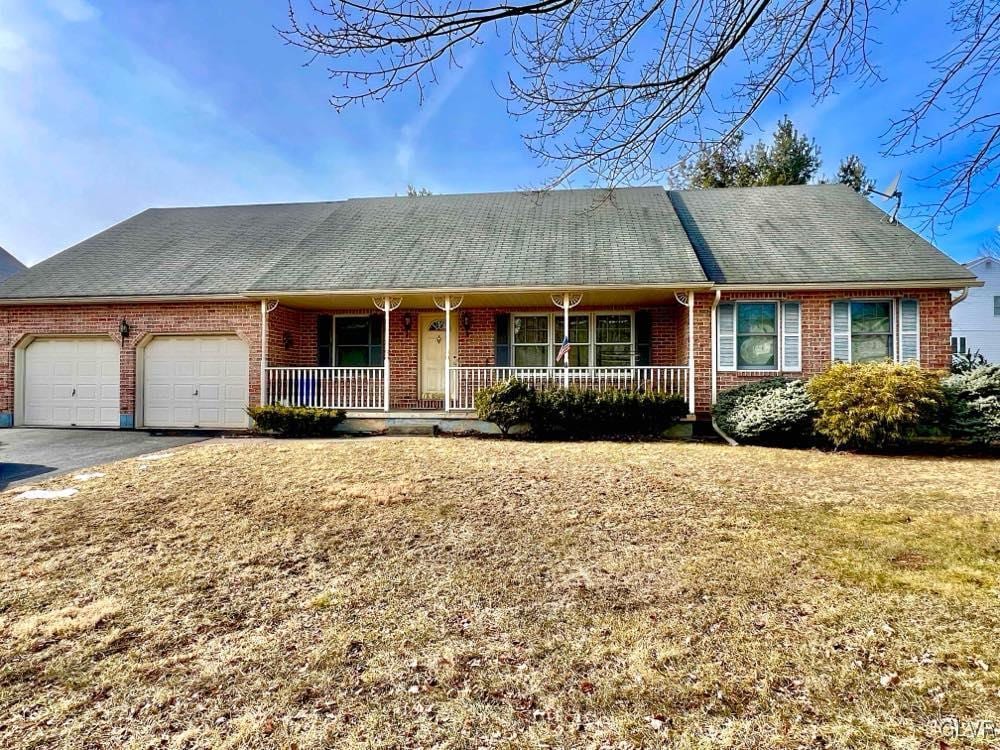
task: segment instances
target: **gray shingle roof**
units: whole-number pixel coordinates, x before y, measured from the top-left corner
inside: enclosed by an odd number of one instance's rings
[[[669,194],[708,278],[718,284],[854,283],[954,280],[964,283],[976,277],[904,225],[888,223],[885,213],[846,185],[820,185],[673,191]]]
[[[364,199],[322,203],[147,210],[33,267],[15,282],[0,284],[0,298],[234,294],[250,291],[516,287],[581,285],[707,283],[665,192],[658,188],[629,188],[616,190],[560,190],[542,194],[507,193]]]
[[[235,294],[250,292],[508,288],[735,283],[779,283],[973,279],[972,275],[905,227],[886,224],[881,211],[842,185],[667,192],[657,187],[607,190],[562,190],[545,193],[505,193],[362,199],[335,202],[147,210],[1,283],[0,299]]]
[[[251,287],[257,290],[478,288],[585,285],[702,283],[706,280],[664,191],[658,188],[632,188],[616,190],[565,190],[542,193],[499,193],[392,198],[354,199],[340,204],[299,246],[288,249]],[[302,247],[308,247],[308,262],[302,260]]]
[[[26,269],[27,267],[0,245],[0,279],[4,279],[9,277]]]

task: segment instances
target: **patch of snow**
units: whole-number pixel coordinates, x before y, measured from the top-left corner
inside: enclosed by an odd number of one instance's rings
[[[28,490],[17,495],[14,500],[58,499],[71,497],[79,492],[77,488],[66,488],[58,490],[46,490],[36,489]]]
[[[92,479],[104,477],[106,473],[98,472],[94,472],[92,473],[83,473],[77,474],[72,477],[75,480],[82,481],[86,481]]]
[[[146,455],[141,457],[143,461],[159,460],[171,457],[174,455],[172,452],[162,452]]]

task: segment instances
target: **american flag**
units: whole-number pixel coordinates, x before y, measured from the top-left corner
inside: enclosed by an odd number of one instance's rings
[[[566,363],[568,364],[568,357],[571,347],[568,335],[564,337],[564,338],[561,346],[556,357],[556,362],[560,361],[561,359],[565,358]]]

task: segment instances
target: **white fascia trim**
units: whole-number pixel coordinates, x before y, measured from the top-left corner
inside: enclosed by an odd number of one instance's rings
[[[246,302],[248,298],[241,294],[222,294],[218,295],[160,295],[126,296],[109,297],[105,296],[85,297],[27,298],[0,298],[0,306],[26,305],[95,304],[138,303],[165,303],[176,302],[221,301]]]
[[[955,290],[971,286],[984,286],[984,281],[976,280],[953,280],[870,282],[816,282],[792,284],[718,284],[713,288],[725,291],[760,291],[846,289],[902,289],[943,288]]]
[[[578,285],[569,284],[538,286],[468,287],[438,287],[416,288],[312,290],[277,290],[265,291],[255,290],[246,292],[243,296],[256,299],[264,297],[270,298],[304,296],[344,296],[353,295],[398,296],[424,294],[445,295],[449,294],[462,295],[497,293],[542,293],[563,292],[567,290],[596,292],[605,291],[677,290],[682,291],[692,289],[703,291],[713,289],[710,283],[700,283],[683,282],[674,284],[624,284]]]

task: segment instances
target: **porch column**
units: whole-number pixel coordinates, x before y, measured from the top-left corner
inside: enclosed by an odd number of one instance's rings
[[[268,348],[268,316],[279,304],[277,300],[269,301],[263,298],[261,301],[261,347],[260,370],[260,384],[259,405],[264,406],[268,405],[269,398],[268,387],[268,360],[267,356]]]
[[[688,303],[688,370],[689,412],[693,414],[695,410],[695,367],[694,334],[695,294],[694,290],[687,291]]]
[[[563,319],[564,337],[561,345],[567,345],[569,342],[569,310],[577,306],[582,299],[582,295],[578,294],[571,295],[569,292],[565,292],[561,295],[561,299],[556,295],[551,295],[552,303],[563,310]],[[567,349],[564,357],[563,384],[565,388],[569,388],[569,354]]]
[[[442,301],[435,297],[433,301],[436,306],[445,312],[445,351],[444,374],[444,410],[447,412],[451,410],[451,379],[450,374],[451,366],[450,362],[451,358],[450,333],[450,315],[451,311],[460,307],[465,297],[459,297],[456,304],[450,295],[446,295]]]
[[[376,308],[384,312],[383,369],[383,411],[388,412],[390,408],[390,355],[389,350],[390,322],[389,315],[391,311],[397,309],[401,303],[401,298],[392,298],[387,296],[383,298],[373,298],[373,303]]]

